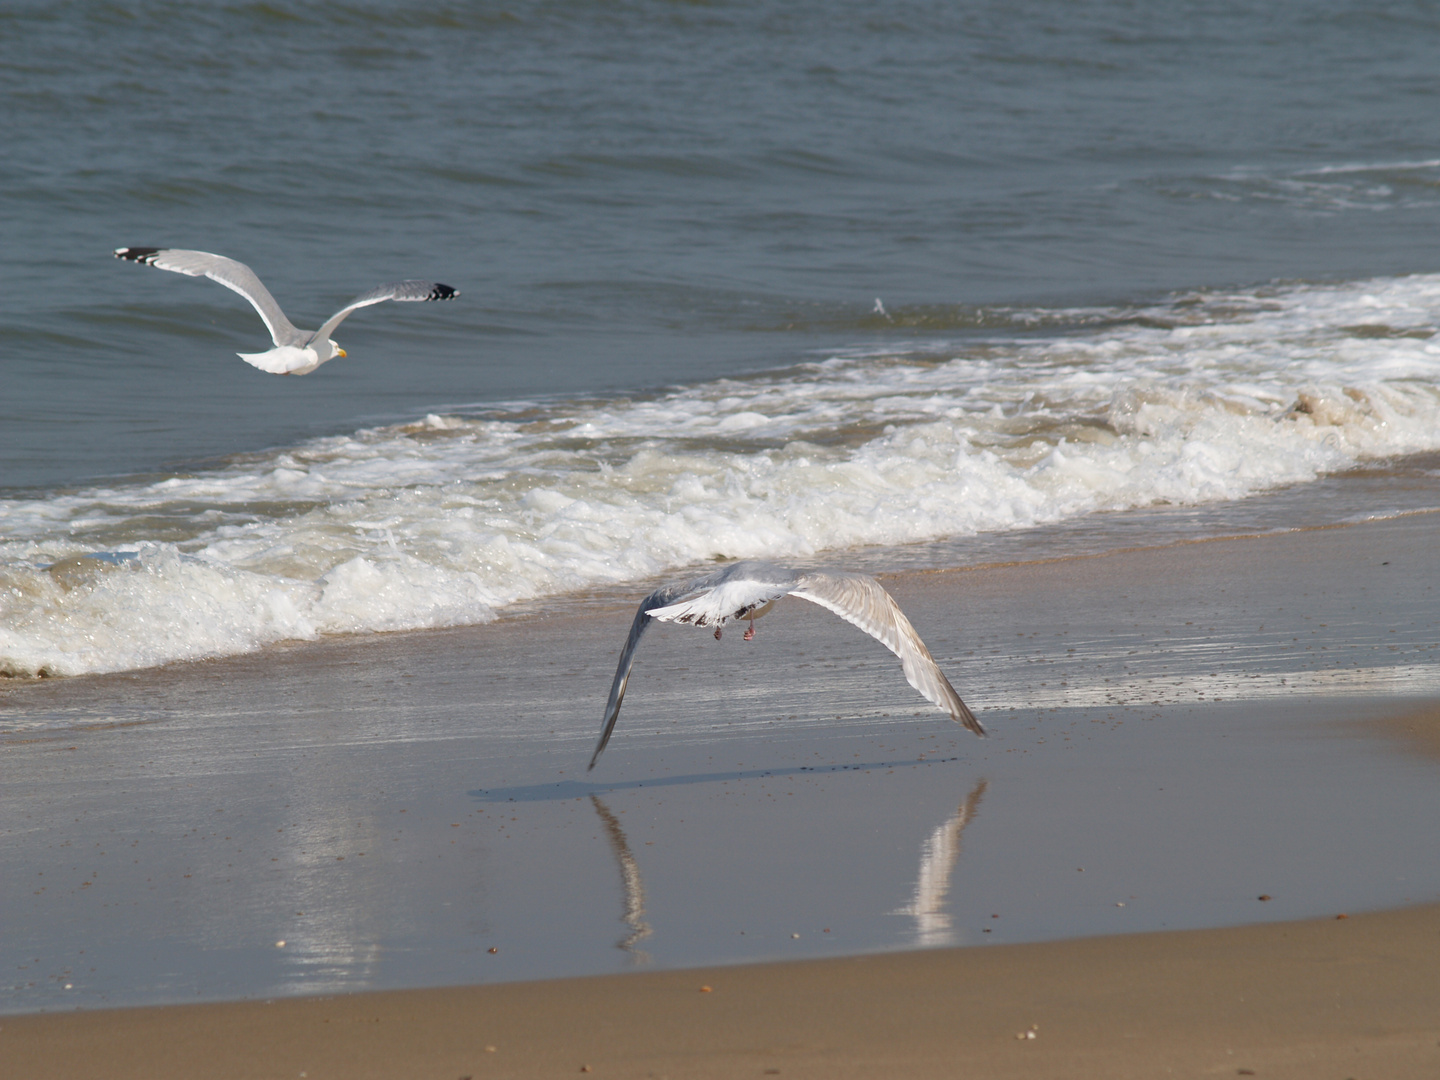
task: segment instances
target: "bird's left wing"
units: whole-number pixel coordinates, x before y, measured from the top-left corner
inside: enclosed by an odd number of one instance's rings
[[[687,582],[674,584],[655,590],[642,601],[633,620],[627,642],[621,654],[604,716],[602,732],[589,766],[592,770],[608,742],[617,720],[640,639],[653,620],[690,622],[701,626],[738,617],[742,610],[786,594],[795,575],[765,563],[740,562]]]
[[[636,650],[641,638],[651,622],[650,612],[654,609],[671,603],[686,591],[687,586],[669,585],[656,590],[643,599],[635,614],[625,646],[621,654],[605,711],[601,735],[586,771],[593,770],[614,729],[626,690]]]
[[[348,315],[356,309],[389,300],[415,302],[449,300],[459,295],[458,290],[441,283],[419,280],[405,280],[380,285],[359,295],[330,317],[311,338],[310,342],[325,341]]]
[[[960,698],[895,600],[874,578],[859,574],[818,573],[800,574],[791,590],[791,594],[823,606],[877,639],[899,657],[907,681],[928,700],[949,713],[952,718],[976,734],[985,735],[984,728]]]

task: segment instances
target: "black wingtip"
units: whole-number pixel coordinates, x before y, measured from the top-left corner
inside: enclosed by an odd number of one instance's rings
[[[611,723],[602,734],[594,751],[587,767],[587,773],[593,770],[608,744],[613,727]]]
[[[953,717],[965,727],[976,735],[983,738],[988,737],[988,732],[970,709],[964,703],[960,701],[961,715]]]
[[[120,259],[147,264],[153,261],[153,259],[162,249],[154,247],[123,247],[114,250],[114,256]]]
[[[435,283],[426,299],[428,301],[436,301],[453,299],[459,295],[459,291],[451,286],[439,283]]]

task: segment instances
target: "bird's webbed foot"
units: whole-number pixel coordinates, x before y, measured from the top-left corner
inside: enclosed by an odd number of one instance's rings
[[[714,632],[714,637],[716,641],[721,640],[722,636],[722,632],[721,627],[717,626]]]
[[[755,634],[755,630],[753,618],[742,636],[743,640],[747,642],[753,640]]]

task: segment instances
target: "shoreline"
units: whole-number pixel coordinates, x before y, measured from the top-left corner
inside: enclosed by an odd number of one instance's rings
[[[537,1077],[586,1073],[609,1077],[868,1076],[952,1077],[958,1068],[991,1077],[1259,1076],[1299,1080],[1325,1076],[1426,1077],[1440,1066],[1440,903],[1396,911],[1244,927],[605,976],[489,986],[369,993],[329,997],[0,1018],[0,1055],[14,1075],[40,1080],[95,1071],[115,1080],[276,1077]]]
[[[953,539],[824,551],[783,561],[798,568],[845,569],[887,578],[901,575],[970,571],[1128,553],[1192,543],[1257,538],[1290,532],[1345,528],[1371,521],[1440,513],[1440,453],[1420,452],[1404,455],[1379,467],[1371,463],[1240,499],[1187,505],[1162,505],[1093,512],[1019,529],[982,532]],[[516,600],[499,607],[489,619],[450,625],[324,633],[314,637],[287,637],[235,651],[138,667],[60,675],[0,675],[0,709],[7,696],[44,683],[146,675],[194,666],[264,657],[277,651],[350,643],[359,648],[367,642],[397,635],[462,632],[497,623],[505,627],[536,618],[583,616],[610,603],[632,604],[658,584],[707,571],[709,564],[697,564],[631,582],[591,584],[576,590]]]
[[[706,570],[703,566],[637,581],[527,600],[508,605],[498,618],[486,622],[385,631],[369,631],[280,640],[247,652],[175,661],[157,666],[63,676],[0,676],[0,746],[28,741],[25,730],[4,727],[7,707],[24,708],[26,695],[92,701],[109,689],[152,679],[167,683],[214,673],[251,672],[273,660],[292,661],[309,650],[362,652],[372,647],[402,649],[413,639],[417,648],[470,635],[482,636],[514,629],[523,633],[557,620],[586,621],[633,615],[634,603],[658,585]],[[841,557],[796,559],[793,565],[865,572],[903,593],[906,581],[1079,564],[1120,557],[1156,554],[1192,546],[1266,540],[1355,529],[1379,523],[1432,518],[1440,522],[1440,507],[1421,505],[1387,511],[1382,516],[1352,520],[1324,520],[1292,526],[1263,528],[1248,520],[1240,527],[1188,537],[1149,533],[1141,541],[1063,551],[1067,531],[1085,525],[1086,519],[1060,522],[1026,531],[1043,537],[1037,545],[1014,533],[965,538],[1002,549],[1007,541],[1025,543],[1025,551],[1001,551],[975,562],[929,565],[950,545],[931,543],[839,553]],[[1127,518],[1143,517],[1151,511],[1143,509],[1120,512]],[[1415,455],[1418,459],[1440,461],[1438,455]],[[898,564],[886,570],[887,560]]]

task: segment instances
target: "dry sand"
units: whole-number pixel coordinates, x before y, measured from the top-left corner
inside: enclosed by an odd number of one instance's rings
[[[6,1078],[94,1077],[143,1080],[258,1078],[457,1078],[593,1076],[602,1077],[1046,1077],[1107,1078],[1244,1076],[1289,1080],[1432,1078],[1440,1074],[1440,905],[1395,912],[1232,929],[1096,938],[1058,943],[959,949],[482,987],[351,995],[332,998],[16,1017],[0,1019],[0,1058]]]

